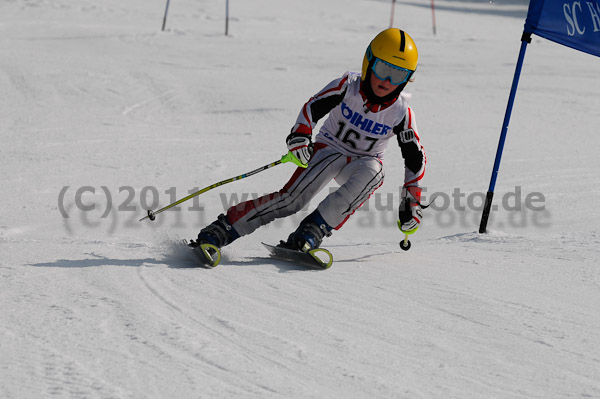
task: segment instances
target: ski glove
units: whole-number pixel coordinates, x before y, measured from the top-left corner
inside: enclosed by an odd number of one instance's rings
[[[404,187],[401,196],[401,202],[399,208],[399,226],[401,231],[407,234],[412,234],[418,230],[422,217],[422,208],[420,203],[421,193],[421,188],[414,186],[409,187]]]
[[[303,165],[307,165],[313,153],[313,144],[309,135],[298,133],[292,133],[286,137],[286,141],[288,149],[298,160]]]

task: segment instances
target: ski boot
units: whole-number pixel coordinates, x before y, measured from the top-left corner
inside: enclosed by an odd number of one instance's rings
[[[200,250],[205,261],[212,267],[217,266],[221,258],[220,248],[232,242],[240,237],[240,236],[229,223],[225,215],[221,214],[218,219],[200,231],[200,232],[196,241],[192,240],[187,244],[197,251]]]
[[[318,248],[325,236],[329,237],[333,228],[327,224],[319,212],[316,210],[302,221],[296,231],[291,234],[286,241],[281,241],[278,246],[283,248],[305,252]]]

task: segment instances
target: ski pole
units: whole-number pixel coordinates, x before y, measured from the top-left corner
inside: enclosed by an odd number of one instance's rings
[[[399,219],[397,222],[398,227],[403,234],[405,235],[403,240],[399,243],[401,249],[405,251],[408,251],[411,247],[411,243],[409,239],[409,236],[417,231],[418,227],[410,231],[406,231],[402,230],[402,224]],[[438,196],[434,196],[431,200],[428,205],[424,205],[417,201],[417,203],[422,209],[426,209],[431,206],[437,197]]]
[[[164,207],[156,211],[148,210],[147,215],[139,220],[140,222],[146,219],[155,220],[156,215],[163,212],[188,200],[222,185],[243,179],[283,163],[291,162],[301,167],[306,167],[306,165],[301,164],[299,160],[289,151],[287,154],[281,157],[281,159],[249,172],[219,182],[206,187],[183,198]]]

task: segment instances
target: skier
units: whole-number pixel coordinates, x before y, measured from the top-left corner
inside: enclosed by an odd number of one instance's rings
[[[340,229],[348,219],[383,183],[384,173],[382,160],[389,140],[396,136],[404,159],[405,175],[399,214],[401,231],[411,234],[418,229],[422,217],[420,181],[423,177],[426,160],[417,132],[414,111],[407,105],[410,95],[402,92],[406,85],[412,78],[417,67],[418,55],[416,45],[410,36],[402,30],[390,28],[379,33],[371,42],[364,55],[361,73],[347,72],[326,86],[304,104],[294,125],[286,139],[288,149],[300,166],[281,190],[231,207],[215,221],[200,231],[197,240],[190,243],[193,247],[208,243],[220,248],[278,218],[289,216],[297,212],[333,179],[340,184],[339,188],[327,196],[318,206],[280,246],[305,252],[320,246],[323,238]],[[312,130],[319,120],[329,113],[328,117],[312,143]]]

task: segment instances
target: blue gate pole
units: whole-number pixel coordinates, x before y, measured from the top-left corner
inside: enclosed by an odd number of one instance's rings
[[[163,19],[162,31],[166,30],[165,29],[166,21],[167,21],[167,17],[169,6],[170,0],[167,0],[166,5],[165,11]]]
[[[229,0],[226,0],[226,9],[225,26],[225,33],[226,37],[228,35],[229,21]]]
[[[521,40],[522,41],[519,54],[508,102],[500,137],[492,173],[489,187],[486,198],[479,229],[479,233],[485,233],[489,216],[492,206],[492,201],[497,177],[500,165],[503,150],[507,133],[518,84],[522,68],[527,45],[531,42],[531,33],[523,33]]]

